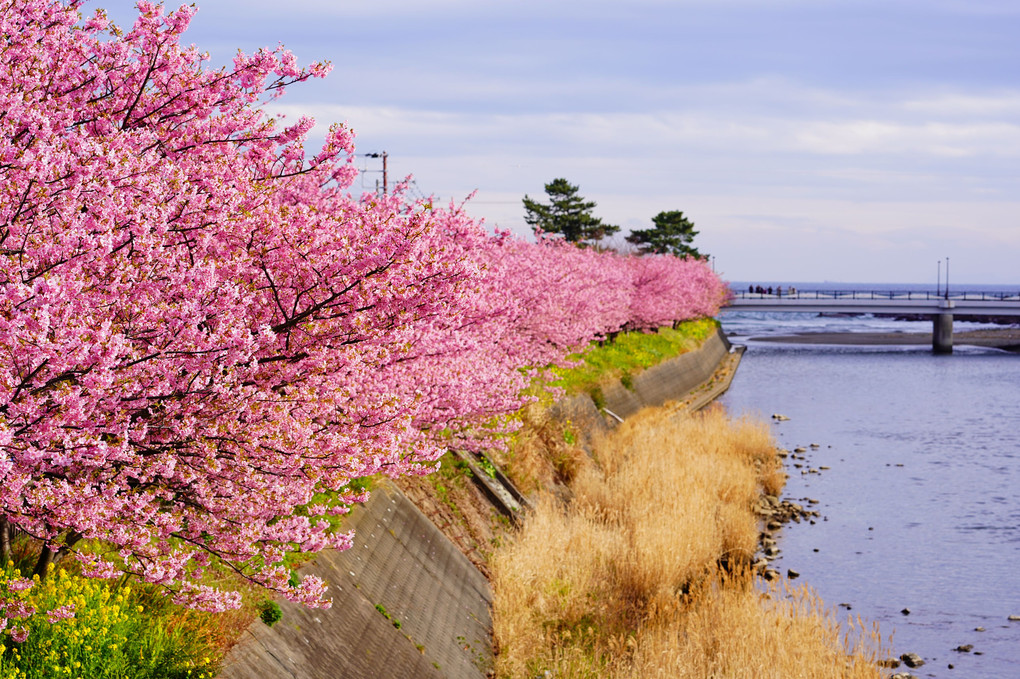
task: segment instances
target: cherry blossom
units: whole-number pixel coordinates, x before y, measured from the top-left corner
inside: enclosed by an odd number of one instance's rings
[[[328,74],[329,64],[300,65],[282,48],[237,55],[230,68],[208,68],[205,55],[180,41],[196,8],[165,12],[161,5],[141,0],[134,27],[121,31],[100,10],[83,19],[81,0],[0,0],[0,296],[0,537],[19,530],[42,544],[37,574],[59,555],[72,554],[88,578],[128,573],[162,587],[177,603],[211,611],[239,605],[238,594],[205,585],[204,572],[215,562],[268,589],[309,605],[327,605],[325,584],[313,577],[295,581],[284,560],[287,553],[349,548],[352,535],[331,529],[328,517],[366,498],[350,484],[360,476],[428,473],[449,446],[481,447],[509,429],[531,379],[572,352],[625,328],[647,328],[717,312],[726,288],[701,261],[662,257],[633,258],[544,238],[531,242],[488,230],[459,206],[409,200],[400,188],[391,195],[352,196],[354,136],[344,124],[332,125],[318,151],[305,151],[313,120],[288,121],[267,114],[265,104],[290,86]]]

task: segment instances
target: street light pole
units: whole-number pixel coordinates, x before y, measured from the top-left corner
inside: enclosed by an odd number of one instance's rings
[[[949,296],[949,257],[946,257],[946,280],[945,295],[945,299],[948,300]]]
[[[937,265],[938,263],[937,285],[936,296],[939,296],[941,293],[941,260],[938,260]]]

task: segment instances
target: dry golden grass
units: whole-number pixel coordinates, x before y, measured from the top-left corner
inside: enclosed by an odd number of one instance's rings
[[[791,588],[786,584],[777,584],[765,594],[752,577],[744,572],[736,575],[721,575],[705,583],[672,609],[661,611],[654,622],[645,626],[636,634],[632,652],[615,676],[687,678],[719,677],[757,679],[793,679],[801,677],[815,679],[876,679],[883,676],[876,663],[881,642],[877,629],[867,628],[859,621],[849,621],[844,633],[833,615],[808,588]]]
[[[635,416],[594,446],[594,462],[576,465],[569,505],[545,496],[512,542],[492,556],[497,673],[501,677],[533,677],[549,670],[558,677],[881,677],[868,648],[878,651],[875,633],[864,634],[866,645],[849,650],[834,619],[807,590],[766,590],[746,568],[757,547],[758,525],[751,508],[761,493],[778,494],[785,476],[765,424],[746,421],[730,422],[720,410],[692,416],[655,408]]]
[[[570,426],[549,417],[546,405],[539,403],[533,403],[520,410],[521,426],[507,452],[502,453],[494,452],[497,462],[520,490],[529,494],[539,489],[549,489],[556,485],[570,483],[579,471],[590,463],[590,459],[584,450],[577,442]]]

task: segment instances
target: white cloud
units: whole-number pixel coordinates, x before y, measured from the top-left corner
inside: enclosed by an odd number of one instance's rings
[[[906,113],[928,117],[982,119],[998,117],[1015,118],[1020,117],[1020,91],[1005,90],[997,92],[980,94],[956,93],[935,93],[923,98],[909,99],[902,102],[900,108]]]
[[[362,139],[384,140],[396,146],[426,148],[439,155],[460,155],[472,149],[484,155],[516,147],[524,160],[554,146],[556,154],[568,156],[590,155],[593,148],[607,155],[665,156],[692,149],[728,154],[801,153],[820,155],[852,155],[964,157],[1020,157],[1020,123],[1009,121],[929,121],[922,118],[904,120],[893,111],[888,118],[832,119],[829,111],[799,111],[799,119],[706,110],[686,112],[666,111],[642,113],[528,113],[514,115],[482,112],[470,113],[406,109],[392,107],[287,105],[274,107],[292,117],[311,113],[321,125],[345,119]]]
[[[797,147],[812,153],[827,154],[929,155],[952,157],[977,156],[1020,156],[1020,124],[1004,123],[924,123],[906,124],[872,120],[810,123],[793,135]]]

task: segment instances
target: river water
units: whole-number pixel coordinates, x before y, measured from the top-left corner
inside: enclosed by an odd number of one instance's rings
[[[910,671],[918,677],[1020,678],[1020,622],[1008,621],[1020,608],[1020,355],[957,345],[952,356],[934,356],[928,347],[876,347],[779,344],[746,340],[747,336],[803,330],[930,330],[930,323],[914,328],[884,319],[769,318],[766,314],[722,313],[723,328],[748,347],[729,391],[720,401],[732,414],[764,417],[780,412],[791,419],[770,424],[780,447],[805,447],[804,461],[787,458],[789,480],[783,496],[794,500],[813,498],[822,516],[814,523],[787,524],[780,532],[778,570],[794,569],[843,618],[849,614],[879,624],[884,638],[892,634],[895,653],[917,652],[927,663]],[[971,644],[970,653],[953,650]]]

